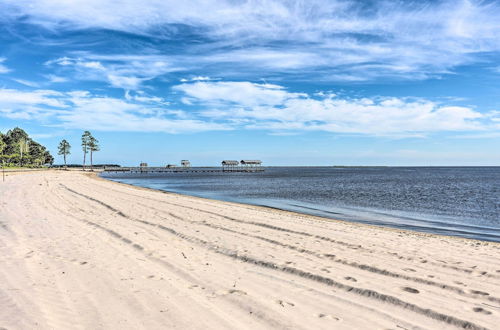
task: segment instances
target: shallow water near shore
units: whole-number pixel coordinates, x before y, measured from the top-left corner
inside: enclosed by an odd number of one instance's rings
[[[355,167],[351,168],[333,167],[268,167],[265,172],[247,173],[136,173],[101,173],[103,178],[138,186],[196,196],[271,207],[330,218],[425,232],[500,242],[500,167]]]

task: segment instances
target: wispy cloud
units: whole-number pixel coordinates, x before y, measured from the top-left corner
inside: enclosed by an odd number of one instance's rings
[[[125,99],[129,101],[135,101],[143,103],[148,103],[160,105],[169,105],[170,103],[162,98],[160,97],[147,95],[144,91],[137,91],[137,92],[133,94],[129,91],[125,91]]]
[[[60,92],[47,90],[24,91],[9,89],[0,89],[0,117],[22,120],[33,120],[42,122],[49,126],[60,127],[66,129],[90,129],[106,131],[151,132],[181,133],[186,132],[194,132],[216,130],[226,130],[231,128],[221,123],[193,118],[182,111],[164,108],[166,103],[160,98],[149,97],[140,93],[133,96],[129,95],[128,100],[104,96],[95,95],[85,91]]]
[[[183,68],[201,67],[209,71],[208,65],[218,64],[216,71],[231,77],[233,64],[238,64],[238,71],[250,75],[278,72],[301,76],[304,72],[323,80],[359,81],[385,77],[401,79],[424,79],[452,72],[455,67],[483,60],[481,54],[500,51],[500,21],[500,5],[494,1],[464,0],[421,1],[417,2],[384,1],[370,2],[352,0],[310,1],[228,1],[204,0],[181,3],[177,1],[133,1],[76,0],[69,2],[45,0],[9,0],[0,5],[0,9],[11,22],[17,19],[54,31],[101,29],[119,31],[148,37],[157,40],[179,40],[179,35],[190,36],[177,51],[177,55],[164,56],[158,68],[151,67],[152,62],[136,61],[131,57],[115,57],[118,63],[103,65],[105,72],[119,77],[143,79]],[[153,46],[153,52],[162,53],[162,48]],[[91,65],[90,61],[75,64]],[[129,88],[135,85],[126,82]]]
[[[287,92],[282,86],[270,84],[257,84],[249,82],[197,82],[195,83],[178,85],[173,87],[174,90],[181,91],[185,93],[191,100],[202,101],[212,104],[217,104],[224,103],[225,105],[232,104],[239,106],[249,107],[256,106],[271,106],[282,105],[286,99],[295,98],[307,95],[304,94]]]
[[[68,82],[68,79],[64,77],[59,76],[52,74],[47,74],[49,75],[45,75],[45,77],[48,81],[50,83],[63,83]]]
[[[193,76],[195,77],[187,78],[181,78],[180,80],[181,82],[198,81],[204,81],[217,80],[219,79],[215,79],[205,76]]]
[[[3,64],[6,60],[5,58],[1,57],[0,58],[0,74],[7,73],[11,71],[9,68],[8,68]]]
[[[48,61],[44,65],[53,68],[58,72],[73,76],[74,78],[82,80],[99,81],[107,82],[110,86],[130,90],[135,90],[140,88],[143,82],[168,73],[176,71],[180,69],[169,64],[167,56],[139,55],[101,55],[82,52],[76,52],[74,57],[62,57]]]
[[[26,86],[31,87],[37,88],[41,85],[36,82],[26,80],[22,79],[14,79],[12,80],[18,83]]]
[[[64,94],[58,91],[50,90],[22,91],[14,89],[0,89],[0,103],[2,107],[15,107],[25,105],[41,105],[58,108],[63,108],[67,105],[59,99]]]

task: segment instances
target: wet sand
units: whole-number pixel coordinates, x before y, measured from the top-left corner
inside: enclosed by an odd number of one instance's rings
[[[136,329],[140,328],[219,329],[251,328],[336,329],[497,328],[500,321],[500,244],[397,230],[332,220],[265,208],[166,193],[115,183],[74,171],[45,171],[9,175],[0,184],[0,329]]]

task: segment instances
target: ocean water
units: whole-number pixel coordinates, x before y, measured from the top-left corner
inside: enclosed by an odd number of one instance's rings
[[[329,167],[267,167],[265,172],[251,173],[169,173],[162,174],[128,173],[104,173],[100,176],[116,181],[161,190],[228,201],[232,201],[271,207],[331,218],[418,231],[500,242],[500,167],[365,167],[351,168]]]

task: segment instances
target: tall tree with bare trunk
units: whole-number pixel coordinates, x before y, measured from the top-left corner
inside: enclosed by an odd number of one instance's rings
[[[63,155],[64,161],[64,165],[66,168],[66,156],[70,154],[70,149],[71,147],[69,143],[64,139],[60,142],[60,143],[58,147],[58,153],[59,155]]]
[[[91,170],[93,170],[93,153],[98,151],[100,150],[99,145],[98,146],[99,141],[91,135],[90,135],[88,147],[89,147],[90,155]]]
[[[81,140],[82,142],[82,148],[84,156],[83,159],[83,170],[85,170],[86,160],[86,156],[89,151],[89,145],[91,134],[89,131],[84,131],[84,134],[83,132]]]

